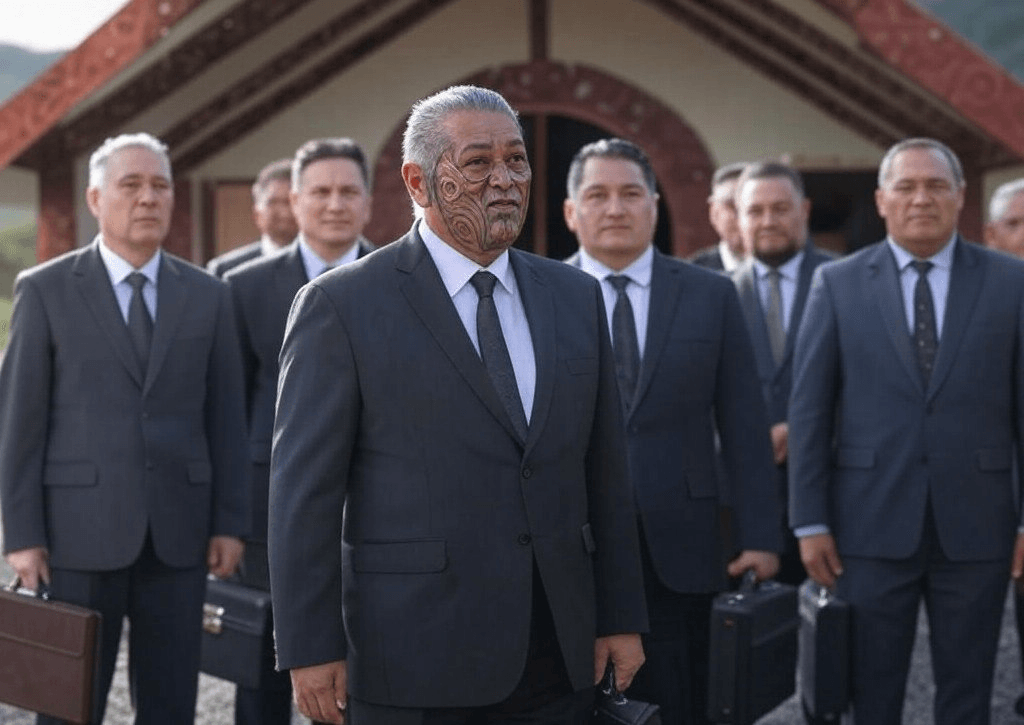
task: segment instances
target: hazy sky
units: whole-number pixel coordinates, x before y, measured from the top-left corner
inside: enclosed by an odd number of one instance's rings
[[[125,4],[127,0],[0,0],[0,42],[17,45],[38,51],[67,50],[77,45]]]

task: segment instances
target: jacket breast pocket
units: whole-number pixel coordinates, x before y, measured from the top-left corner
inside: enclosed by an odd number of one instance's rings
[[[42,479],[44,486],[85,487],[96,485],[98,478],[97,468],[94,463],[84,462],[77,463],[47,463],[44,468]]]
[[[447,565],[446,543],[445,539],[425,539],[421,540],[377,542],[364,542],[353,545],[351,553],[353,569],[357,572],[368,572],[402,574],[433,573],[443,571]]]

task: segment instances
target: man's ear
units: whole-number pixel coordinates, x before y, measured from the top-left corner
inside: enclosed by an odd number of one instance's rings
[[[575,220],[575,205],[571,198],[566,198],[563,203],[563,214],[567,228],[575,234],[577,230]]]
[[[100,193],[100,189],[96,187],[90,187],[87,189],[86,198],[88,207],[93,216],[98,219],[100,215],[99,199]]]
[[[407,162],[403,164],[401,171],[407,190],[410,196],[419,207],[426,208],[431,206],[426,185],[426,179],[420,166],[411,162]]]

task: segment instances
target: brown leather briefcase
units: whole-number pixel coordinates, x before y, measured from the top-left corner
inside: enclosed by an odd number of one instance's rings
[[[39,596],[14,593],[15,585],[8,589],[0,589],[0,701],[14,706],[76,723],[88,723],[90,714],[100,619],[99,613],[82,607],[50,600],[45,594]]]

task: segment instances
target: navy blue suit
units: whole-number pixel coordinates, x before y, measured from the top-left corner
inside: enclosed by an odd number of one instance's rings
[[[754,369],[754,355],[735,288],[727,276],[654,252],[647,333],[635,398],[626,405],[626,435],[647,576],[647,596],[651,614],[651,632],[644,640],[647,660],[630,689],[630,695],[662,704],[665,723],[705,719],[708,658],[708,620],[711,597],[727,587],[725,561],[737,552],[727,550],[720,524],[721,493],[715,440],[716,432],[721,442],[721,456],[732,487],[737,544],[740,550],[782,551],[782,503],[774,477],[766,413]],[[578,255],[566,261],[578,266]]]
[[[758,378],[767,409],[769,426],[787,422],[789,401],[792,385],[793,350],[811,282],[813,272],[820,264],[836,259],[833,255],[817,250],[809,242],[805,247],[798,273],[796,292],[792,304],[786,336],[786,346],[781,360],[777,365],[772,354],[765,317],[753,261],[748,259],[732,274],[734,279],[754,349]],[[784,513],[781,522],[785,544],[778,580],[798,585],[806,578],[794,537],[787,527]],[[776,466],[776,480],[782,501],[788,501],[787,465],[786,461]]]
[[[817,270],[797,340],[790,414],[790,523],[794,528],[825,523],[833,534],[845,568],[837,589],[854,607],[854,708],[858,723],[899,723],[919,601],[923,597],[928,609],[937,692],[936,723],[987,723],[997,636],[1019,516],[1015,499],[1014,450],[1020,451],[1024,424],[1024,264],[958,239],[954,251],[945,316],[933,371],[926,387],[918,369],[892,252],[884,242]]]

